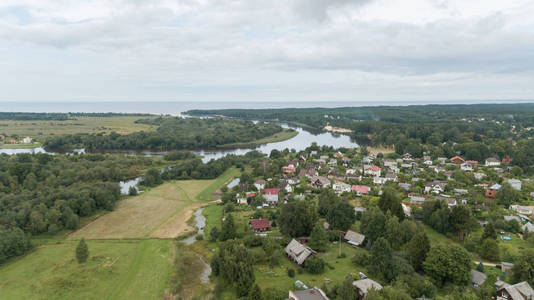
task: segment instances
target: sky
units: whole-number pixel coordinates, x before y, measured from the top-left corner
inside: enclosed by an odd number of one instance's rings
[[[71,101],[410,101],[435,101],[534,100],[534,0],[301,0],[76,0],[1,0],[0,5],[0,102]]]

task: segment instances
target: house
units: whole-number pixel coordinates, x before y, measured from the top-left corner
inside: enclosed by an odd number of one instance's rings
[[[478,172],[476,173],[474,173],[474,178],[477,180],[482,180],[485,176],[486,178],[486,174]]]
[[[506,155],[502,160],[502,164],[506,164],[504,165],[510,164],[511,160],[509,155]]]
[[[270,189],[265,189],[264,192],[265,197],[267,202],[272,204],[278,202],[279,189],[277,188],[272,188]]]
[[[297,177],[290,177],[285,180],[291,185],[294,185],[298,183],[299,183],[299,178]]]
[[[530,206],[512,205],[511,204],[510,208],[515,211],[519,214],[527,215],[531,215],[532,213],[532,209]]]
[[[412,211],[411,207],[403,203],[401,203],[401,204],[403,211],[404,215],[408,217],[411,216],[411,209]]]
[[[287,174],[291,174],[291,175],[295,174],[296,170],[295,166],[291,165],[287,165],[289,166],[284,166],[282,167],[282,171]]]
[[[24,144],[28,144],[32,143],[32,138],[28,137],[26,137],[22,139],[22,143]]]
[[[243,197],[238,197],[237,200],[237,204],[241,205],[245,205],[248,204],[247,198]]]
[[[515,179],[508,179],[507,182],[516,190],[520,191],[522,187],[522,183],[521,180]]]
[[[367,175],[371,176],[378,177],[381,175],[381,168],[373,165],[374,166],[366,166],[365,171],[364,169],[364,174]]]
[[[378,185],[382,185],[386,183],[387,181],[387,179],[383,177],[373,177],[373,184]]]
[[[487,275],[483,273],[476,270],[471,270],[471,278],[472,286],[475,288],[477,288],[483,285],[487,278]]]
[[[287,180],[285,180],[281,182],[278,187],[280,189],[278,190],[283,190],[287,193],[292,193],[293,191],[292,187],[289,184]]]
[[[453,191],[456,196],[464,195],[468,193],[468,190],[464,189],[455,188]]]
[[[472,172],[474,170],[473,165],[472,165],[467,162],[465,162],[460,165],[461,170],[465,172]]]
[[[410,195],[408,196],[410,200],[410,204],[417,205],[423,205],[426,199],[424,198],[426,197]]]
[[[365,238],[365,236],[363,235],[350,230],[348,230],[345,235],[344,237],[346,241],[350,244],[354,246],[360,246],[363,242]]]
[[[397,174],[400,173],[400,169],[396,166],[392,166],[394,167],[390,167],[390,169],[392,172]]]
[[[331,159],[328,161],[328,165],[331,166],[336,166],[337,164],[337,160],[333,159]]]
[[[288,166],[294,166],[295,168],[298,167],[299,163],[300,162],[291,160],[289,161],[288,162]]]
[[[348,165],[351,161],[351,159],[349,158],[344,156],[342,159],[343,164]]]
[[[368,157],[364,157],[362,160],[362,164],[366,165],[371,163],[372,162],[372,158]]]
[[[364,207],[354,207],[355,214],[361,213],[362,215],[366,210],[366,208]]]
[[[333,184],[332,187],[337,194],[341,194],[344,192],[350,192],[351,190],[351,185],[348,184],[343,182],[337,182]]]
[[[450,209],[457,205],[457,200],[454,198],[453,198],[446,196],[438,196],[434,198],[439,201],[445,201]]]
[[[473,166],[473,167],[477,167],[479,162],[475,160],[466,160],[465,163],[467,163]]]
[[[392,173],[388,173],[385,175],[385,179],[388,181],[390,181],[397,182],[398,178],[398,176],[396,174]]]
[[[264,218],[259,218],[261,219],[254,219],[250,220],[249,224],[251,229],[256,233],[269,231],[271,230],[271,226],[269,220]]]
[[[398,186],[403,189],[407,191],[409,191],[411,187],[411,184],[407,183],[399,183]]]
[[[254,185],[258,191],[263,190],[265,188],[266,182],[265,180],[259,180],[255,181]]]
[[[514,266],[514,264],[513,263],[505,262],[501,262],[501,269],[504,274],[510,274],[512,273],[512,269]]]
[[[318,176],[318,171],[312,168],[308,168],[310,169],[302,170],[300,171],[298,176],[301,177],[306,177],[311,178],[315,176]]]
[[[403,156],[403,160],[406,161],[412,161],[413,159],[411,154],[409,153],[405,153]]]
[[[444,192],[447,183],[442,181],[432,181],[434,182],[429,182],[425,184],[425,190],[424,188],[425,193],[429,193],[431,192],[437,194]]]
[[[488,167],[500,166],[501,162],[501,161],[495,158],[491,157],[492,158],[487,158],[485,161],[485,166]]]
[[[356,192],[357,196],[360,196],[369,194],[371,188],[369,186],[363,185],[353,185],[351,188],[352,191]]]
[[[324,292],[320,289],[316,287],[308,289],[295,291],[289,291],[288,300],[329,300],[329,299]]]
[[[485,195],[486,200],[490,201],[494,201],[497,194],[501,187],[499,184],[494,184],[486,190]]]
[[[534,232],[534,225],[532,223],[528,222],[524,224],[521,228],[524,234],[526,232],[530,233]]]
[[[397,166],[397,162],[389,159],[385,159],[383,162],[383,165],[386,167],[390,168],[395,167]]]
[[[450,157],[450,161],[455,164],[460,165],[466,161],[461,157],[459,156],[455,156],[451,158]]]
[[[330,180],[328,178],[321,176],[315,176],[311,178],[311,183],[314,187],[319,188],[325,188],[330,186],[331,184]]]
[[[496,300],[530,300],[534,299],[534,291],[526,281],[524,281],[513,285],[505,284],[501,288],[497,290],[496,295]]]
[[[360,298],[358,299],[364,299],[368,292],[372,290],[380,291],[383,287],[377,282],[371,279],[367,278],[365,279],[358,280],[353,282],[353,286],[358,294]]]
[[[309,256],[316,254],[316,252],[312,249],[300,243],[294,239],[292,239],[290,243],[286,246],[285,251],[286,255],[293,261],[299,265],[302,265]]]
[[[438,157],[437,159],[440,164],[445,164],[445,163],[447,159],[448,158],[442,157]]]

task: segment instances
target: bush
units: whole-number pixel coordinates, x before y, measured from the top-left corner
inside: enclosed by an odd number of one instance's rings
[[[338,258],[346,258],[346,253],[342,252],[344,253],[340,253],[338,256]]]
[[[196,240],[199,241],[203,240],[204,239],[204,235],[202,234],[197,234],[195,237]]]
[[[367,252],[357,252],[353,258],[352,257],[351,261],[358,266],[360,266],[364,267],[368,265],[369,261],[369,254],[368,256]]]
[[[133,186],[131,186],[130,188],[129,186],[128,194],[131,196],[137,195],[138,193],[137,188]]]
[[[243,240],[244,245],[249,248],[261,246],[263,242],[263,238],[260,236],[254,234],[250,234],[250,235],[245,236]]]
[[[320,274],[324,272],[325,264],[324,260],[318,257],[314,256],[314,257],[307,259],[305,263],[305,269],[311,274]]]
[[[295,270],[291,268],[287,270],[287,273],[289,277],[293,278],[295,275]]]

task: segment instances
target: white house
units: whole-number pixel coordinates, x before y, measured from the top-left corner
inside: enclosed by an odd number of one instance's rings
[[[22,143],[25,144],[30,144],[32,142],[32,138],[28,137],[26,137],[22,139]]]
[[[371,176],[378,177],[381,175],[381,168],[377,166],[367,166],[364,171],[364,174],[367,175]]]
[[[376,185],[381,185],[385,184],[388,180],[386,178],[382,177],[373,177],[373,183]]]
[[[263,190],[265,187],[266,182],[263,180],[257,180],[254,184],[254,185],[258,191]]]
[[[531,215],[532,213],[532,209],[530,206],[512,205],[511,204],[510,208],[520,214],[527,215]]]
[[[351,185],[348,184],[343,182],[337,182],[332,185],[333,190],[338,194],[340,194],[344,192],[350,192],[351,190]]]
[[[445,186],[448,185],[444,182],[438,181],[432,181],[434,182],[429,182],[425,184],[425,192],[428,193],[432,192],[433,193],[438,194],[444,192]]]
[[[522,187],[522,183],[521,180],[515,179],[508,179],[507,181],[512,187],[513,188],[516,190],[520,191]]]
[[[485,161],[485,166],[487,167],[500,166],[501,162],[501,161],[495,158],[491,157],[492,158],[487,158]]]

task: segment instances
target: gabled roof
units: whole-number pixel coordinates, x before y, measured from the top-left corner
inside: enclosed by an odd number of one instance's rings
[[[350,230],[348,230],[345,235],[344,238],[351,244],[358,246],[362,244],[365,238],[365,236],[363,235]]]
[[[254,219],[250,220],[250,225],[251,225],[253,229],[259,229],[270,228],[270,224],[269,220],[264,218],[259,218],[261,219]]]
[[[265,194],[268,195],[278,195],[279,193],[279,189],[277,188],[273,188],[269,189],[265,189]]]
[[[504,289],[510,295],[510,299],[508,300],[521,300],[532,299],[533,296],[534,298],[534,291],[526,281],[525,281],[512,285],[505,286],[498,290],[500,291]]]
[[[484,283],[487,278],[487,275],[479,271],[475,270],[471,270],[471,280],[472,284],[476,284],[476,285],[480,286]]]
[[[353,282],[353,286],[360,290],[363,294],[367,294],[371,289],[380,290],[383,288],[379,283],[371,279],[367,278],[366,279],[358,280]]]
[[[371,188],[369,186],[361,185],[353,185],[351,188],[352,191],[359,192],[362,194],[368,194]]]
[[[294,239],[292,239],[290,243],[286,246],[285,251],[288,256],[293,259],[296,263],[300,265],[311,255],[316,253],[315,251],[310,248],[306,246],[305,246]]]

